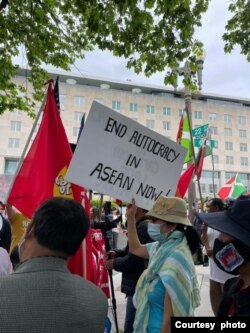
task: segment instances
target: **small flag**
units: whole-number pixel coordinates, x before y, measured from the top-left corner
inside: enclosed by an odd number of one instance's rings
[[[184,114],[185,110],[184,109],[182,116],[180,120],[179,127],[177,135],[177,142],[187,149],[187,153],[185,158],[184,163],[188,163],[191,159],[192,158],[191,147],[190,125],[189,120],[187,114]]]
[[[197,168],[196,169],[196,174],[197,180],[199,180],[201,176],[202,172],[204,159],[205,155],[206,146],[204,144],[199,150],[196,161]]]
[[[181,144],[181,140],[182,136],[183,128],[184,115],[183,112],[180,120],[179,125],[179,126],[177,134],[176,141],[178,144]]]
[[[212,149],[210,144],[209,146],[210,140],[210,133],[209,128],[205,137],[202,145],[198,152],[196,159],[196,175],[197,179],[195,180],[199,180],[201,176],[203,167],[204,159],[206,157],[212,154]]]
[[[177,187],[176,196],[183,198],[185,195],[188,189],[188,188],[193,176],[195,168],[194,165],[194,163],[192,163],[182,174],[179,179]]]
[[[223,200],[227,199],[228,197],[236,199],[238,197],[242,194],[246,192],[247,190],[243,183],[242,183],[240,178],[238,175],[238,174],[233,177],[222,187],[220,189],[217,194]]]

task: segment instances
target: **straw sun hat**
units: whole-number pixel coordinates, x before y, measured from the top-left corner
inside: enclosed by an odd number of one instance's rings
[[[153,206],[151,210],[145,215],[147,215],[154,218],[168,222],[176,223],[190,226],[191,225],[190,221],[187,216],[186,202],[182,199],[177,197],[172,197],[160,196],[156,201]]]

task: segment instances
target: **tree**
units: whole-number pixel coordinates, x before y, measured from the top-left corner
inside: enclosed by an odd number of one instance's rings
[[[175,86],[177,81],[175,68],[183,61],[188,60],[193,71],[197,69],[196,59],[202,51],[202,43],[194,38],[195,27],[201,26],[202,14],[207,11],[210,0],[89,0],[27,0],[23,1],[13,0],[0,0],[0,114],[7,110],[11,111],[18,109],[28,112],[32,111],[33,101],[42,99],[43,83],[49,77],[43,66],[48,64],[68,71],[75,60],[84,57],[84,53],[96,47],[102,50],[108,50],[118,57],[124,56],[127,60],[127,66],[134,69],[136,73],[144,72],[147,77],[158,71],[166,70],[165,83]],[[25,88],[12,82],[18,67],[14,62],[13,58],[21,55],[26,57],[29,70],[28,80],[32,83],[34,90],[33,99],[28,99]],[[233,11],[239,10],[236,22],[244,15],[241,11],[250,4],[244,6],[244,1],[235,1],[235,8],[231,5]],[[230,51],[235,42],[241,43],[230,35],[223,35],[227,42],[226,51]],[[194,77],[184,77],[184,82],[194,89],[195,81]],[[249,19],[244,18],[245,26],[249,25]],[[242,39],[242,44],[248,37],[247,35]]]
[[[232,17],[228,21],[226,27],[226,31],[223,35],[223,39],[225,42],[225,47],[224,49],[226,53],[230,53],[234,48],[234,46],[238,44],[241,49],[241,53],[246,56],[248,62],[250,62],[250,33],[249,35],[250,27],[250,0],[235,0],[229,4],[228,10],[232,13]]]

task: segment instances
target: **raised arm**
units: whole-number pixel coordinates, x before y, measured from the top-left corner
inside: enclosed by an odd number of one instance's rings
[[[126,211],[127,221],[128,240],[129,246],[129,252],[137,256],[147,259],[149,258],[149,255],[146,246],[141,244],[138,237],[136,228],[136,224],[135,215],[137,207],[135,203],[135,199],[132,199],[132,203],[127,206],[127,213]]]

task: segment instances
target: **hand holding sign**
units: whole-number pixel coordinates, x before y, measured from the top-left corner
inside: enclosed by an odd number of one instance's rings
[[[72,160],[67,175],[67,179],[72,182],[111,196],[115,198],[118,197],[122,200],[130,202],[132,196],[136,198],[137,205],[146,209],[152,206],[155,200],[161,195],[175,195],[176,187],[179,176],[181,172],[186,151],[183,147],[161,135],[114,111],[97,102],[93,102],[83,130],[80,137]]]

